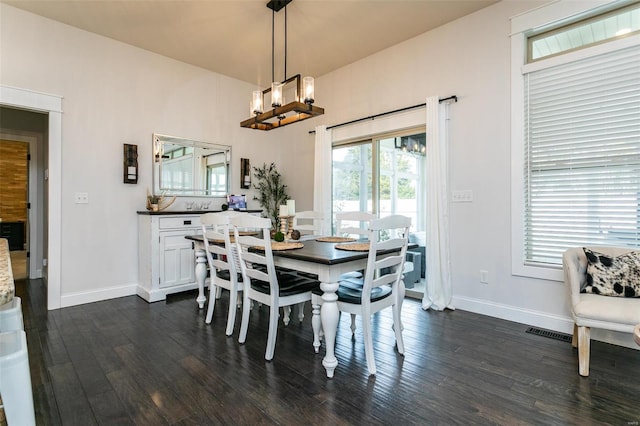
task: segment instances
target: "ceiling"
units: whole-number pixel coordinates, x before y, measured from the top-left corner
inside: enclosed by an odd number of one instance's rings
[[[272,78],[272,10],[266,7],[267,0],[0,0],[12,6],[172,58],[263,87],[269,86]],[[297,74],[318,77],[370,55],[497,2],[499,0],[295,0],[287,6],[287,77]],[[285,10],[275,13],[275,81],[284,81],[284,22]]]

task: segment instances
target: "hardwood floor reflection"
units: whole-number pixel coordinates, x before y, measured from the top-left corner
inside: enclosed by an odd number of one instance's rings
[[[360,324],[354,341],[350,338],[349,315],[341,316],[335,350],[340,363],[332,380],[326,378],[321,356],[313,353],[309,306],[302,324],[292,321],[287,328],[280,323],[274,361],[264,362],[268,318],[268,308],[253,309],[246,345],[237,344],[238,323],[233,337],[224,336],[228,298],[224,295],[210,326],[204,323],[205,310],[197,310],[194,292],[178,295],[152,305],[134,296],[50,311],[45,310],[46,296],[42,281],[17,282],[17,294],[22,297],[38,425],[134,424],[145,425],[178,424],[279,424],[283,425],[410,424],[637,424],[640,420],[640,351],[592,342],[591,377],[579,377],[576,352],[568,343],[525,333],[528,326],[462,311],[424,312],[418,301],[406,300],[403,309],[406,356],[400,356],[395,350],[390,314],[384,311],[375,318],[373,327],[378,375],[368,377]]]

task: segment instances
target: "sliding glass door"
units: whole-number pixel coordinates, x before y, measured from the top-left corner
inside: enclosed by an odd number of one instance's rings
[[[332,211],[334,218],[336,212],[347,211],[365,211],[374,213],[381,217],[393,214],[402,214],[412,218],[412,232],[423,231],[425,227],[425,210],[426,202],[425,183],[425,132],[415,131],[380,136],[366,140],[334,145],[332,164],[333,183],[332,194]]]

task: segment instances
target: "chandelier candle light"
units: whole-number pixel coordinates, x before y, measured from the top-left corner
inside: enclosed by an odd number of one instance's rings
[[[253,91],[252,100],[250,104],[250,113],[254,116],[241,122],[241,127],[263,130],[270,130],[320,115],[324,114],[324,109],[313,105],[314,101],[314,77],[304,77],[301,85],[301,77],[299,73],[288,79],[286,75],[287,45],[287,29],[286,6],[293,0],[272,0],[267,3],[267,7],[272,10],[272,82],[271,87],[261,91],[259,90]],[[274,78],[274,36],[275,14],[283,8],[285,12],[285,38],[284,61],[284,81],[278,83]],[[284,87],[295,83],[295,100],[286,104],[283,94]],[[264,95],[271,93],[271,110],[265,112]]]

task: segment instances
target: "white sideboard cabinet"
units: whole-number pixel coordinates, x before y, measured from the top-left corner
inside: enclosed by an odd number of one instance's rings
[[[166,299],[167,294],[175,293],[198,288],[196,277],[196,262],[205,264],[204,269],[200,269],[201,273],[206,274],[206,257],[203,252],[196,255],[192,241],[186,239],[184,236],[202,234],[200,215],[211,211],[196,211],[156,212],[138,211],[138,278],[137,295],[149,302],[154,302]],[[199,294],[197,301],[199,307],[203,308],[206,298]],[[260,215],[263,210],[242,210],[249,214]]]
[[[195,278],[195,258],[193,244],[185,236],[201,233],[200,214],[185,214],[181,213],[171,214],[155,214],[138,211],[139,242],[139,280],[137,290],[137,294],[148,302],[153,302],[165,299],[167,294],[198,288]]]

